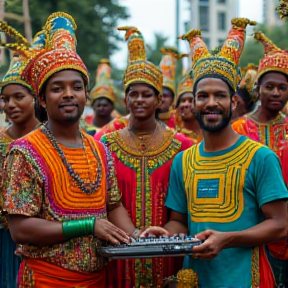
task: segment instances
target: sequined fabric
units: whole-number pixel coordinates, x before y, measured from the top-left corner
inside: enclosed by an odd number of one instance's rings
[[[2,192],[2,188],[1,186],[2,182],[3,168],[6,155],[10,144],[13,140],[7,133],[7,129],[1,133],[0,134],[0,189]],[[5,218],[2,218],[2,214],[3,200],[2,195],[0,198],[0,225],[6,224],[4,225],[6,226],[7,224]]]
[[[107,217],[107,210],[120,204],[120,195],[115,178],[113,160],[102,144],[95,142],[91,136],[83,132],[83,140],[84,148],[68,148],[60,145],[68,162],[79,175],[84,182],[96,181],[97,173],[102,173],[101,182],[98,189],[90,194],[85,194],[77,185],[68,172],[55,148],[43,132],[41,127],[23,138],[15,141],[11,147],[7,161],[3,184],[4,204],[2,209],[10,214],[20,214],[33,217],[38,217],[52,221],[61,221],[86,218],[92,215],[99,219]],[[30,245],[20,245],[17,250],[18,254],[31,258],[38,258],[66,269],[81,272],[92,272],[101,269],[104,264],[104,260],[96,256],[96,249],[101,241],[91,236],[86,236],[69,240],[61,244],[52,245],[48,247],[37,247]],[[98,154],[101,160],[101,171],[97,170],[97,160],[92,151]]]

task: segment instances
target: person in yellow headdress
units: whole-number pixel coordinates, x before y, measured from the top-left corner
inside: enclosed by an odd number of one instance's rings
[[[257,79],[257,91],[261,104],[256,111],[240,119],[233,124],[233,130],[267,146],[277,154],[281,163],[282,173],[287,188],[288,186],[288,117],[282,111],[288,99],[288,52],[280,49],[269,39],[262,32],[257,32],[254,36],[256,40],[260,41],[264,45],[265,53],[264,57],[260,60]],[[281,285],[288,286],[288,241],[282,241],[280,243],[269,245],[268,257],[274,272],[277,285]]]
[[[91,105],[95,113],[93,121],[93,125],[97,128],[101,128],[108,123],[113,120],[112,113],[116,99],[116,95],[113,89],[113,85],[111,79],[111,67],[109,59],[101,59],[96,74],[96,84],[92,89],[89,94],[90,102],[91,100]]]
[[[41,103],[47,110],[48,122],[22,138],[15,141],[10,145],[3,176],[3,211],[7,213],[9,226],[13,240],[20,245],[16,252],[23,257],[18,276],[18,288],[44,288],[48,287],[61,288],[77,287],[90,288],[95,287],[106,288],[106,279],[105,260],[97,254],[97,248],[103,240],[116,244],[129,242],[129,235],[136,229],[121,202],[121,196],[116,182],[113,159],[102,143],[94,141],[92,137],[79,129],[79,121],[86,102],[87,85],[89,81],[86,67],[76,51],[76,24],[72,16],[63,12],[56,12],[49,16],[43,29],[45,33],[45,46],[31,59],[21,75],[33,88]]]
[[[193,93],[192,92],[193,87],[193,83],[192,79],[190,75],[191,67],[190,67],[181,80],[178,86],[177,93],[176,103],[175,107],[176,111],[176,131],[181,133],[192,140],[195,144],[202,140],[202,132],[200,128],[199,124],[195,116],[194,109]]]
[[[263,244],[282,239],[287,236],[288,216],[286,203],[288,195],[281,173],[281,168],[277,157],[273,151],[263,145],[233,131],[230,120],[234,103],[234,96],[238,83],[237,68],[245,39],[245,29],[248,24],[256,24],[247,19],[237,18],[231,21],[232,27],[223,46],[217,54],[211,54],[204,43],[199,30],[192,30],[182,37],[189,39],[192,56],[192,75],[195,112],[203,133],[204,141],[180,153],[174,159],[171,170],[169,182],[169,187],[166,199],[166,206],[171,209],[170,221],[163,227],[149,227],[142,235],[152,234],[156,235],[170,235],[176,233],[188,233],[204,241],[201,245],[192,248],[192,254],[185,259],[184,268],[193,269],[198,275],[199,287],[211,288],[222,287],[247,287],[257,288],[275,287],[273,275],[265,254]]]
[[[10,124],[4,131],[0,133],[0,191],[2,192],[1,184],[5,159],[10,143],[20,138],[34,130],[40,123],[37,118],[36,107],[36,95],[30,84],[22,79],[22,75],[23,71],[33,55],[29,50],[40,44],[41,41],[43,46],[43,35],[41,32],[37,33],[32,44],[31,44],[19,33],[4,22],[0,22],[0,31],[5,32],[12,39],[21,39],[22,45],[14,45],[16,43],[2,44],[12,48],[13,54],[9,69],[3,78],[0,84],[1,99],[4,104],[4,110],[6,115],[10,120]],[[3,204],[0,198],[0,287],[7,287],[16,288],[17,275],[21,259],[20,257],[14,254],[16,247],[15,243],[12,241],[5,217],[1,217]]]
[[[125,103],[130,114],[128,126],[120,130],[104,135],[101,139],[111,153],[114,160],[118,184],[122,195],[123,204],[131,216],[134,224],[137,228],[133,236],[137,236],[140,228],[152,225],[163,225],[167,222],[168,212],[164,206],[172,160],[177,153],[186,149],[192,145],[192,141],[176,132],[160,121],[156,120],[156,111],[160,107],[162,99],[161,90],[162,92],[163,76],[162,71],[156,66],[147,60],[144,40],[140,31],[134,27],[122,27],[117,28],[126,32],[125,37],[128,43],[129,61],[124,76]],[[114,288],[139,287],[149,287],[160,288],[164,277],[172,276],[180,269],[183,259],[171,258],[155,258],[151,259],[122,260],[112,261],[109,265],[109,287]]]
[[[158,115],[159,119],[166,124],[169,128],[175,129],[175,113],[173,110],[173,103],[175,99],[176,91],[176,76],[177,60],[181,57],[178,52],[176,48],[170,47],[165,47],[160,50],[163,55],[160,63],[160,67],[162,71],[163,75],[162,99],[162,103],[160,107],[160,112]]]
[[[257,71],[258,67],[250,63],[247,67],[241,68],[241,80],[238,85],[237,90],[235,94],[235,100],[236,108],[233,110],[232,121],[236,121],[239,118],[243,116],[252,112],[256,108],[256,103],[259,99],[258,94],[256,90],[256,85]]]

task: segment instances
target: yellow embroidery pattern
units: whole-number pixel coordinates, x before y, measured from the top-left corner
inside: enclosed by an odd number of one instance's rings
[[[248,168],[255,153],[262,145],[249,139],[247,139],[235,149],[221,156],[209,157],[201,157],[199,151],[199,144],[193,146],[184,152],[183,159],[183,171],[186,195],[187,195],[188,209],[191,214],[191,220],[194,222],[206,222],[227,223],[237,220],[242,214],[244,206],[244,201],[243,190],[247,168]]]

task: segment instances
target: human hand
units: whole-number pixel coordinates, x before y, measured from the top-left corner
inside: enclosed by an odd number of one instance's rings
[[[191,256],[192,258],[210,260],[214,258],[218,255],[228,242],[228,238],[227,234],[228,233],[211,230],[207,230],[205,231],[200,233],[194,236],[200,240],[204,241],[201,245],[197,246],[194,246],[192,249],[193,254]]]
[[[105,219],[98,219],[95,221],[94,230],[94,235],[100,239],[104,240],[116,245],[124,242],[125,243],[129,243],[130,241],[130,237],[122,230],[118,228],[113,224],[109,221]]]
[[[151,226],[141,233],[140,237],[144,237],[153,236],[155,237],[166,236],[168,237],[171,236],[167,230],[161,227],[155,226]]]

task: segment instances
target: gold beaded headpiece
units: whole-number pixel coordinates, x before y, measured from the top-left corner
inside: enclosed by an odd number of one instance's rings
[[[77,27],[73,17],[66,13],[62,12],[56,12],[49,16],[43,29],[47,32],[47,36],[44,49],[31,61],[22,74],[28,82],[32,85],[38,96],[43,85],[49,77],[50,77],[55,73],[60,71],[69,69],[81,72],[87,79],[88,84],[88,73],[87,69],[79,55],[76,52],[76,48],[77,42],[75,34]]]
[[[260,61],[258,71],[258,75],[257,79],[260,79],[265,73],[269,72],[273,72],[277,71],[283,73],[288,76],[288,52],[284,51],[279,48],[268,38],[261,32],[256,32],[253,37],[264,45],[264,51],[265,55],[264,56]]]
[[[96,83],[94,87],[92,89],[89,95],[90,98],[92,102],[93,103],[96,99],[101,98],[106,98],[115,103],[116,99],[116,95],[113,90],[113,85],[111,79],[111,67],[109,59],[101,59],[98,67],[96,73]]]
[[[175,103],[176,105],[178,100],[181,95],[187,92],[192,92],[193,86],[193,81],[190,75],[191,69],[193,68],[189,67],[186,71],[183,71],[184,74],[181,79],[179,85],[178,83],[177,93],[177,97]],[[188,54],[182,54],[182,57],[187,57],[190,55]]]
[[[13,28],[7,25],[8,24],[0,20],[0,31],[4,32],[10,37],[16,41],[13,43],[1,43],[1,45],[8,48],[13,51],[13,57],[11,60],[9,68],[2,80],[0,84],[1,91],[7,84],[19,84],[27,88],[31,94],[35,95],[35,92],[31,85],[26,81],[22,77],[24,69],[37,53],[45,46],[45,40],[46,36],[45,31],[41,31],[36,34],[31,45],[28,40],[17,31]]]
[[[125,39],[128,43],[129,57],[128,61],[128,65],[125,72],[124,79],[124,92],[128,87],[128,86],[134,83],[144,83],[148,84],[152,86],[162,95],[163,75],[161,70],[153,64],[146,59],[146,54],[145,45],[143,37],[141,33],[137,28],[133,27],[119,27],[118,30],[126,31]]]
[[[163,80],[163,87],[166,87],[170,89],[173,93],[175,96],[176,90],[175,84],[176,77],[176,73],[177,61],[180,57],[178,52],[176,48],[168,47],[164,48],[160,50],[163,55],[160,63],[160,67],[162,71],[164,79]]]
[[[198,81],[204,77],[209,76],[213,77],[213,75],[222,78],[235,92],[238,81],[237,68],[244,45],[245,37],[245,29],[248,24],[252,25],[256,25],[256,22],[243,18],[235,18],[231,20],[232,27],[224,44],[217,54],[210,53],[201,37],[201,30],[193,30],[182,36],[180,38],[188,40],[190,43],[192,62],[192,67],[191,76],[193,80],[193,90]]]

